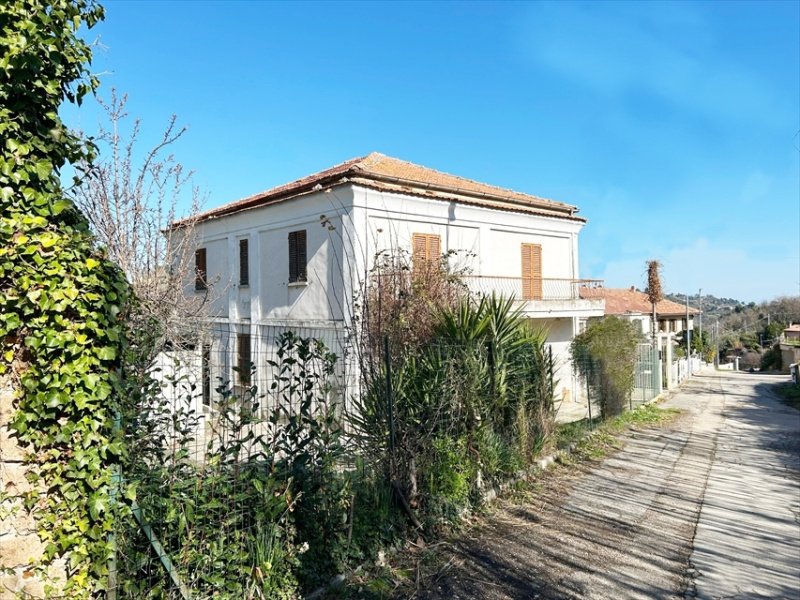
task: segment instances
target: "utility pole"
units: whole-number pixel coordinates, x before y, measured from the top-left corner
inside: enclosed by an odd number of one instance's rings
[[[702,288],[700,288],[698,293],[700,309],[699,318],[699,329],[700,341],[702,345],[702,319],[703,309],[702,292]]]
[[[687,361],[688,373],[691,377],[692,372],[691,357],[691,331],[689,327],[689,297],[686,293],[686,331]]]

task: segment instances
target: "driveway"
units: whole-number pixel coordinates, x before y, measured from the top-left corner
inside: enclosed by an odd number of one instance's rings
[[[665,405],[683,408],[687,413],[666,429],[635,431],[625,438],[625,448],[593,468],[546,475],[541,490],[525,503],[506,503],[484,524],[456,543],[445,567],[413,596],[426,599],[587,598],[800,598],[800,412],[780,404],[768,389],[771,383],[787,379],[760,375],[708,372],[689,381]]]

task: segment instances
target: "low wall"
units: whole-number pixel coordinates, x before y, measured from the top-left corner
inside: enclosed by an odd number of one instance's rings
[[[54,596],[66,580],[66,563],[64,559],[58,560],[46,568],[38,568],[44,555],[44,547],[36,531],[36,524],[32,514],[24,508],[23,497],[33,489],[26,478],[27,468],[24,462],[25,450],[19,446],[9,427],[15,408],[15,392],[8,377],[0,378],[0,599],[5,600],[22,597],[42,598]]]

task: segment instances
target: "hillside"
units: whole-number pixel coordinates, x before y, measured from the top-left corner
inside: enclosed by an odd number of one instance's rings
[[[708,322],[712,322],[718,318],[722,318],[731,314],[738,313],[747,308],[756,308],[756,303],[747,303],[731,298],[721,298],[708,294],[689,294],[689,306],[703,310],[703,320],[709,319]],[[677,303],[682,304],[686,304],[686,294],[679,294],[671,293],[665,295],[666,298]]]

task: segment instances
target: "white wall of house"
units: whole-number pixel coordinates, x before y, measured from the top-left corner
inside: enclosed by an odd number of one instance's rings
[[[429,199],[396,193],[382,192],[357,186],[354,190],[353,222],[360,240],[366,240],[359,249],[362,259],[362,265],[366,265],[375,252],[390,248],[411,248],[411,238],[414,233],[438,234],[441,238],[443,252],[456,251],[475,254],[472,259],[465,258],[463,264],[471,269],[474,275],[509,277],[521,277],[521,243],[542,244],[542,275],[546,278],[574,279],[578,277],[577,235],[584,224],[580,222]]]
[[[208,312],[211,317],[226,319],[236,322],[247,320],[253,322],[323,322],[342,321],[344,314],[343,305],[348,298],[344,294],[344,239],[342,216],[347,210],[334,195],[318,192],[290,201],[201,222],[196,229],[197,247],[206,249],[208,292]],[[307,280],[303,282],[289,282],[289,254],[288,233],[305,229],[307,238]],[[239,242],[247,238],[249,247],[249,285],[239,285]],[[185,292],[196,296],[207,293],[194,290],[194,273],[189,273],[185,282]]]

